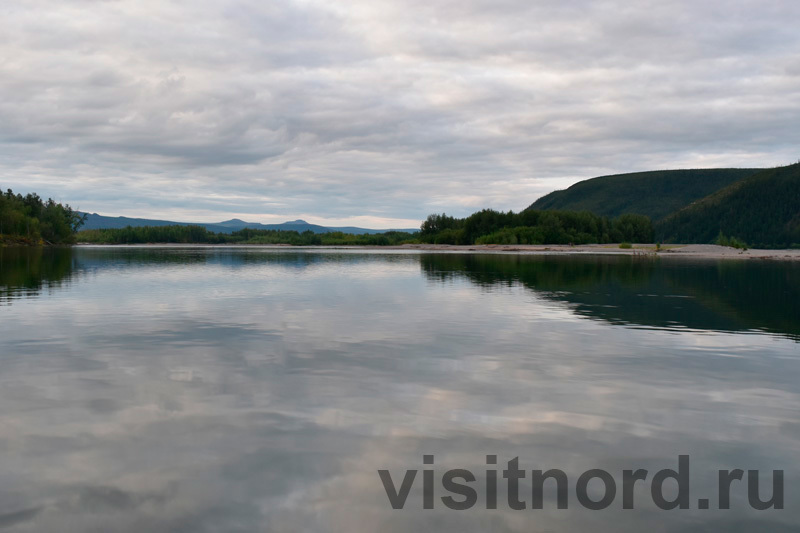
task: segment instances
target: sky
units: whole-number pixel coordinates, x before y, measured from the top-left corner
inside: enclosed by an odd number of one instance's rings
[[[0,187],[52,197],[87,212],[186,221],[218,221],[235,217],[264,224],[301,218],[313,223],[381,228],[415,227],[431,212],[463,216],[483,208],[522,210],[543,194],[598,175],[657,169],[776,166],[800,160],[800,3],[795,0],[604,0],[301,0],[183,1],[27,0],[0,4]]]

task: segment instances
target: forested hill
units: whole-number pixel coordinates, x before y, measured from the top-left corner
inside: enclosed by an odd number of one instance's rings
[[[657,237],[667,242],[686,243],[711,243],[721,232],[726,236],[742,240],[750,246],[757,248],[780,248],[800,246],[800,162],[793,165],[764,170],[724,188],[680,210],[657,223],[655,229]]]
[[[698,169],[696,170],[664,170],[604,176],[582,181],[564,190],[553,192],[537,200],[527,209],[534,210],[554,210],[587,211],[601,216],[616,217],[622,214],[631,213],[645,215],[657,221],[682,208],[723,188],[760,171],[762,169]]]

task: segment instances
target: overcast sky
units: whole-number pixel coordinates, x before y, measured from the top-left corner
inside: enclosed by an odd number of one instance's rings
[[[210,222],[235,217],[267,223],[299,218],[319,223],[349,223],[370,227],[412,227],[432,211],[464,216],[483,207],[520,210],[545,193],[597,175],[640,170],[732,166],[772,166],[800,159],[800,3],[796,0],[398,0],[108,1],[27,0],[0,4],[0,187],[42,194],[94,213]]]

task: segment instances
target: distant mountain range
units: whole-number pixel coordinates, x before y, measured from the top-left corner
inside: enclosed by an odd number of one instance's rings
[[[564,190],[553,192],[539,199],[526,209],[535,210],[587,211],[602,216],[615,217],[628,213],[640,214],[652,218],[657,241],[668,243],[711,243],[721,233],[745,242],[752,247],[775,248],[800,247],[800,162],[792,165],[768,169],[699,169],[654,171],[604,176],[582,181]],[[134,226],[198,225],[216,233],[229,233],[246,228],[320,233],[341,232],[353,234],[377,234],[392,231],[417,232],[418,228],[389,230],[348,227],[327,227],[298,220],[277,224],[251,223],[236,219],[215,223],[190,223],[123,217],[109,217],[89,213],[83,229],[110,229]]]
[[[245,228],[271,230],[296,231],[300,233],[307,231],[318,233],[340,232],[354,234],[375,234],[384,233],[389,231],[416,232],[420,228],[392,229],[371,229],[355,227],[327,227],[319,225],[311,224],[303,220],[297,220],[276,224],[265,224],[248,222],[238,219],[233,219],[216,223],[190,223],[138,218],[102,216],[96,213],[82,213],[88,215],[82,229],[115,229],[128,227],[183,225],[197,225],[217,233],[231,233]]]
[[[645,214],[653,221],[657,241],[677,243],[712,243],[720,233],[742,240],[752,247],[777,248],[800,246],[800,162],[789,166],[767,169],[707,169],[656,171],[604,176],[582,181],[564,190],[553,192],[535,201],[528,209],[588,211],[601,216],[615,217],[625,213]]]

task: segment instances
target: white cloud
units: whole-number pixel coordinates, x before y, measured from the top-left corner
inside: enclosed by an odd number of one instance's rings
[[[478,208],[521,209],[543,194],[597,174],[693,166],[765,166],[796,161],[800,118],[800,79],[797,75],[800,5],[790,0],[761,3],[754,0],[691,2],[680,0],[650,2],[404,1],[369,1],[109,2],[36,0],[5,7],[0,22],[0,185],[58,198],[86,210],[104,213],[206,221],[236,216],[265,222],[302,217],[330,223],[368,222],[373,225],[412,225],[434,210],[464,215]]]

